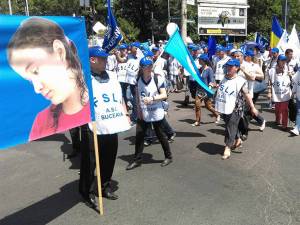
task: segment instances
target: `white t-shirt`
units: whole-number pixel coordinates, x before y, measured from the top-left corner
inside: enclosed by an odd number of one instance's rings
[[[250,74],[251,76],[251,77],[255,78],[256,77],[255,73],[257,72],[255,71],[261,70],[259,65],[257,64],[256,63],[243,61],[242,66],[244,66],[246,72]],[[249,80],[246,79],[245,74],[243,72],[239,71],[239,75],[241,75],[247,80],[248,86],[249,93],[251,96],[252,99],[253,97],[253,93],[255,81]]]
[[[121,87],[117,79],[117,75],[113,72],[109,71],[105,71],[109,74],[109,80],[105,83],[101,83],[92,76],[92,82],[94,101],[95,112],[95,116],[97,127],[97,134],[100,135],[109,134],[113,134],[125,131],[130,129],[130,125],[123,106],[123,101]],[[89,123],[89,128],[93,131],[92,123]]]
[[[275,102],[285,102],[290,100],[291,94],[291,86],[290,88],[291,83],[290,78],[287,73],[287,70],[284,70],[284,73],[276,74],[276,68],[273,68],[269,70],[269,77],[272,89],[272,101]]]
[[[297,69],[298,65],[297,66],[297,61],[295,59],[291,59],[291,60],[292,61],[288,62],[287,63],[288,72],[293,75],[295,74],[295,71],[293,70]]]
[[[215,107],[216,111],[222,114],[227,114],[227,115],[232,113],[236,105],[237,96],[241,90],[241,88],[245,85],[247,81],[242,77],[240,76],[236,76],[236,77],[232,79],[227,79],[225,76],[224,78],[221,82],[217,91],[217,94],[215,100]]]
[[[140,59],[132,55],[129,55],[128,57],[126,73],[126,78],[125,83],[130,83],[128,84],[135,85],[136,83],[136,81],[139,69],[139,65]]]
[[[115,55],[109,55],[107,58],[106,70],[113,71],[115,72],[117,68],[117,65],[118,63]]]
[[[223,58],[218,61],[216,65],[215,80],[223,80],[223,79],[225,75],[223,67],[227,62],[227,61],[231,59],[229,58],[231,57],[225,56]]]
[[[145,105],[143,102],[143,98],[146,97],[152,97],[159,94],[157,90],[164,86],[164,78],[160,76],[157,76],[158,80],[158,82],[157,86],[156,86],[154,78],[154,74],[152,74],[152,77],[149,83],[145,83],[142,77],[140,78],[139,78],[137,86],[139,103],[138,103],[142,112],[143,120],[147,122],[151,122],[158,121],[162,120],[164,117],[164,112],[163,105],[162,101],[155,101],[153,104],[149,105]]]
[[[298,100],[299,102],[300,100],[300,72],[297,72],[293,77],[293,87],[292,92],[296,97]]]
[[[169,72],[171,75],[175,75],[175,76],[179,75],[179,71],[180,65],[178,61],[173,57],[170,57],[169,60]]]
[[[167,64],[167,60],[161,57],[159,57],[156,61],[153,66],[153,72],[156,74],[158,74],[165,77],[167,73],[167,71],[165,69]]]

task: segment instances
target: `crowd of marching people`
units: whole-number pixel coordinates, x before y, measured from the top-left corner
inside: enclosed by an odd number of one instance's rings
[[[97,117],[97,109],[101,110],[101,107],[96,108],[97,134],[101,145],[101,171],[104,175],[102,179],[103,196],[113,200],[118,198],[111,188],[110,183],[116,158],[118,145],[117,133],[125,131],[133,127],[136,129],[136,136],[134,157],[126,168],[127,171],[141,166],[144,147],[150,145],[156,137],[162,146],[165,158],[161,164],[162,167],[169,165],[173,160],[170,144],[177,134],[167,120],[168,104],[167,99],[169,94],[183,91],[185,95],[183,104],[190,104],[194,98],[195,121],[190,126],[201,126],[201,110],[202,104],[213,114],[215,123],[219,123],[222,119],[225,124],[225,145],[222,159],[229,159],[232,151],[236,151],[248,137],[249,122],[254,119],[261,132],[266,128],[266,121],[263,115],[256,109],[255,104],[261,94],[265,94],[269,100],[269,107],[274,109],[274,121],[278,127],[284,131],[290,131],[294,136],[299,136],[300,126],[300,74],[298,70],[299,62],[294,58],[292,49],[287,49],[284,54],[280,54],[278,48],[267,49],[263,54],[259,48],[239,49],[235,46],[218,46],[214,55],[208,55],[208,47],[204,45],[188,44],[188,49],[201,76],[202,81],[211,89],[215,90],[215,95],[211,96],[198,83],[190,73],[172,56],[163,51],[164,42],[146,47],[137,42],[129,44],[121,44],[109,54],[105,53],[100,47],[90,47],[90,58],[94,96],[110,92],[114,98],[109,108],[113,109],[118,108],[120,112],[118,126],[106,123],[104,119]],[[80,191],[84,198],[91,207],[95,206],[94,201],[95,181],[90,177],[94,177],[93,168],[90,164],[90,154],[82,155]],[[90,145],[89,141],[83,141],[80,148],[87,149]],[[289,117],[295,124],[291,131],[288,126]],[[91,130],[82,136],[91,141]],[[108,97],[103,102],[109,102]],[[291,119],[291,113],[295,118]]]

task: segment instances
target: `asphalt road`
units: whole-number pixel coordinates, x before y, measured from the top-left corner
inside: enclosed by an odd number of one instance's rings
[[[202,110],[203,118],[201,127],[191,127],[194,117],[193,107],[183,108],[180,103],[183,98],[183,93],[170,95],[171,107],[168,119],[177,132],[175,142],[171,144],[175,162],[164,168],[160,168],[160,163],[163,159],[163,153],[160,145],[156,144],[145,148],[144,163],[141,167],[127,172],[125,168],[131,158],[134,151],[134,138],[135,130],[119,135],[119,151],[113,178],[117,193],[121,197],[116,201],[111,201],[104,199],[104,216],[100,217],[97,213],[84,205],[78,193],[78,181],[79,157],[72,160],[64,159],[64,154],[71,151],[70,137],[68,133],[55,135],[29,144],[19,146],[0,152],[0,225],[34,225],[38,224],[67,225],[95,224],[116,225],[296,225],[300,223],[300,139],[278,129],[273,125],[274,115],[270,110],[263,110],[263,116],[269,121],[264,132],[260,132],[255,124],[252,124],[249,139],[243,144],[242,153],[233,153],[231,158],[225,161],[220,158],[223,150],[224,129],[221,122],[219,125],[214,124],[206,109]],[[258,102],[258,108],[262,109],[263,102]]]

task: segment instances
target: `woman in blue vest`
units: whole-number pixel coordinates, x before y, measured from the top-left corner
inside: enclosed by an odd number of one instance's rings
[[[137,100],[138,118],[136,128],[136,133],[135,154],[133,162],[128,165],[126,169],[129,170],[133,169],[141,165],[143,149],[144,149],[144,139],[146,130],[148,126],[152,123],[156,134],[162,146],[165,156],[165,160],[161,163],[161,167],[166,166],[172,162],[172,155],[168,141],[167,137],[163,130],[163,120],[165,115],[162,101],[166,99],[167,97],[164,81],[160,76],[155,76],[152,71],[153,63],[152,59],[148,57],[143,57],[140,62],[141,74],[137,81]]]

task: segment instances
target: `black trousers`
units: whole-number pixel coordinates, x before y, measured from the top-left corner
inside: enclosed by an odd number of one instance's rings
[[[142,120],[138,119],[137,121],[136,128],[136,134],[135,151],[135,155],[134,159],[135,161],[139,161],[142,159],[142,155],[144,147],[144,139],[147,128],[151,124],[150,122],[146,122]],[[167,137],[164,131],[163,130],[163,120],[160,121],[152,122],[156,135],[162,146],[164,152],[165,158],[172,158],[172,156],[170,148]]]
[[[96,162],[94,148],[93,134],[86,125],[82,130],[82,138],[81,145],[82,149],[80,172],[79,191],[83,197],[88,197],[90,192],[97,193],[97,182],[95,174]],[[102,189],[106,188],[110,183],[114,168],[117,154],[118,146],[118,134],[110,134],[108,135],[97,135],[98,143],[98,147],[100,162],[100,169]]]
[[[72,142],[73,152],[79,152],[80,148],[80,127],[77,127],[73,128],[69,130]]]

